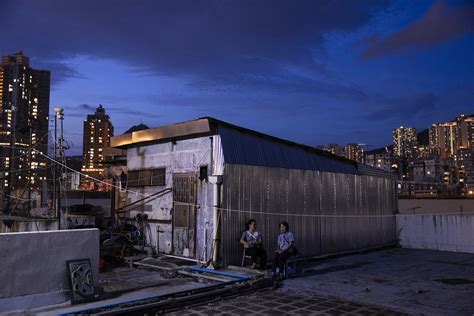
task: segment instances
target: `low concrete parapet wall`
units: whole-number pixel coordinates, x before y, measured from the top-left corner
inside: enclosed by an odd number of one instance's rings
[[[47,231],[0,234],[0,301],[6,298],[60,291],[69,289],[66,261],[77,259],[90,258],[94,281],[98,286],[99,258],[99,229],[84,229],[81,230]],[[3,307],[0,306],[0,313]]]
[[[401,214],[397,216],[397,229],[401,246],[406,248],[427,249],[457,252],[474,253],[474,216],[470,215],[417,215]]]
[[[403,214],[407,213],[412,214],[444,214],[457,215],[474,214],[474,199],[398,199],[398,206],[399,212]]]
[[[26,218],[22,217],[13,217],[10,221],[9,219],[0,221],[0,233],[26,232],[43,231],[57,230],[59,225],[57,219]]]

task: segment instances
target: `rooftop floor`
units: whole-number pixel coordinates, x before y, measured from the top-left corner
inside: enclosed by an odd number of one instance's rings
[[[145,264],[147,269],[124,267],[118,267],[99,275],[99,284],[103,292],[100,296],[100,300],[71,305],[70,301],[59,304],[44,304],[39,307],[24,308],[13,310],[6,310],[3,314],[0,308],[0,315],[18,315],[31,314],[38,315],[65,314],[83,312],[100,309],[104,307],[113,307],[119,309],[119,305],[128,304],[136,301],[138,305],[146,301],[158,299],[165,299],[165,295],[180,293],[191,294],[191,291],[201,289],[210,290],[215,285],[220,285],[236,279],[234,270],[225,270],[226,275],[211,273],[200,270],[200,273],[192,273],[198,267],[183,265],[183,263],[189,264],[190,262],[177,259],[162,257],[161,260],[148,258],[142,261],[137,261],[133,263]],[[263,277],[257,270],[238,269],[237,273],[243,273],[250,278],[257,276]],[[23,297],[23,302],[32,298],[30,297]],[[172,266],[178,268],[179,272],[170,268]],[[150,267],[160,267],[160,269],[150,269]],[[20,300],[18,306],[22,305]]]
[[[200,307],[193,306],[179,312],[187,314],[218,313],[243,313],[246,306],[255,313],[272,314],[272,310],[307,313],[311,311],[325,314],[359,313],[453,315],[474,315],[474,254],[394,248],[374,252],[327,259],[299,264],[300,275],[282,281],[282,286],[274,291],[269,291]],[[119,295],[102,301],[72,306],[68,303],[41,308],[13,312],[9,314],[28,312],[45,315],[71,312],[84,309],[186,290],[190,290],[208,286],[206,283],[200,283],[188,278],[179,278],[165,279],[156,272],[127,268],[118,268],[113,271],[101,274],[101,284],[108,293],[112,292]]]
[[[120,303],[126,301],[131,301],[183,291],[209,286],[204,283],[195,282],[191,279],[187,278],[173,278],[171,279],[162,277],[158,272],[122,267],[109,272],[100,274],[100,285],[104,288],[105,292],[114,293],[109,298],[98,301],[73,305],[68,301],[64,303],[36,308],[6,312],[5,315],[22,315],[30,313],[36,315],[46,315],[72,313],[81,310]]]
[[[395,316],[405,316],[405,314],[375,306],[350,302],[344,300],[313,297],[288,293],[281,293],[281,291],[264,291],[231,299],[223,300],[197,306],[191,306],[181,310],[175,311],[171,311],[169,315],[177,316],[184,315],[217,315],[221,316],[242,315],[341,315],[372,315]]]
[[[364,254],[353,255],[305,264],[303,268],[303,277],[296,277],[285,280],[281,291],[315,297],[331,297],[369,305],[375,305],[397,311],[409,313],[465,315],[474,315],[474,254],[395,248]]]

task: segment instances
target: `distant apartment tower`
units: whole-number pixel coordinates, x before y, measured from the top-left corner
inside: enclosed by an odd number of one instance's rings
[[[392,156],[390,153],[373,153],[369,154],[366,154],[365,158],[366,162],[365,163],[370,166],[385,170],[391,172],[392,170],[393,161]]]
[[[474,192],[474,148],[463,148],[458,151],[457,162],[458,168],[460,175],[459,175],[461,187],[465,192],[471,192],[470,195],[474,195],[473,190]]]
[[[80,172],[82,168],[82,156],[71,156],[66,158],[66,164],[68,168],[66,169],[65,176],[65,189],[66,191],[70,191],[79,190],[80,188],[81,181]]]
[[[90,114],[84,122],[83,141],[82,169],[80,170],[85,174],[95,178],[103,178],[104,166],[104,161],[105,159],[103,149],[110,146],[110,139],[113,135],[113,126],[108,115],[106,113],[102,105],[99,105],[94,114]],[[98,188],[94,181],[88,181],[86,178],[83,182],[85,189],[93,189]]]
[[[37,192],[43,189],[43,184],[47,183],[47,159],[31,150],[32,147],[46,154],[48,153],[48,136],[49,122],[48,118],[50,97],[50,71],[36,70],[30,67],[28,57],[20,52],[12,55],[3,56],[0,68],[0,190],[14,196],[22,195],[23,198],[31,198],[31,192]]]
[[[454,121],[434,124],[429,129],[430,149],[443,158],[455,158],[460,149],[474,149],[474,115],[459,115]]]
[[[459,148],[462,149],[471,148],[469,149],[474,149],[474,115],[468,115],[470,116],[462,115],[461,115],[456,118],[457,123],[458,121],[459,131]]]
[[[409,127],[405,127],[401,126],[393,130],[393,154],[398,157],[409,158],[414,158],[416,153],[417,145],[417,133],[415,128]]]
[[[343,157],[344,155],[344,148],[342,147],[338,144],[329,144],[325,147],[324,151],[325,150],[335,155]]]
[[[459,141],[459,130],[457,122],[447,122],[445,123],[433,124],[430,128],[429,136],[430,140],[430,148],[432,151],[434,153],[445,159],[449,157],[454,157],[457,153],[457,145]]]
[[[356,161],[362,163],[364,163],[364,150],[362,145],[351,143],[353,144],[347,144],[347,145],[344,149],[344,154],[345,158]]]

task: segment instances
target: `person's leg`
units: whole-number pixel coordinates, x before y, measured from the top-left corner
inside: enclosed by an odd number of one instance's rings
[[[260,270],[265,270],[266,268],[267,256],[266,252],[263,248],[259,248],[259,255],[258,255],[260,258]]]
[[[254,247],[250,248],[248,248],[246,252],[250,257],[251,255],[252,266],[254,266],[257,262],[258,253],[258,249]]]
[[[274,254],[274,259],[273,263],[272,268],[273,273],[276,273],[276,269],[278,265],[279,261],[279,258],[280,254],[276,252]]]
[[[281,273],[283,273],[285,266],[285,264],[287,260],[291,255],[289,252],[290,251],[285,251],[281,253],[279,257],[279,263],[278,261],[280,272]]]

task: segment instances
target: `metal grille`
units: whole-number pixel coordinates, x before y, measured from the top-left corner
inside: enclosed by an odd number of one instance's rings
[[[128,178],[127,182],[128,186],[132,187],[145,186],[165,186],[165,180],[166,168],[159,168],[157,169],[137,170],[128,172]]]
[[[196,197],[197,175],[193,173],[189,174],[173,174],[173,199],[174,203],[173,226],[173,243],[174,253],[178,255],[187,255],[190,257],[195,257],[195,244],[196,222]]]

